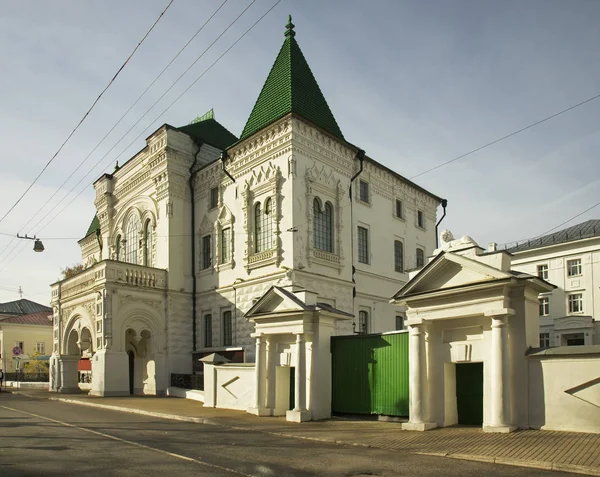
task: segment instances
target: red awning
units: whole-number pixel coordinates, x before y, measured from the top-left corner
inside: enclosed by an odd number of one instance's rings
[[[91,371],[92,367],[91,368],[91,363],[90,359],[80,359],[78,363],[78,371]]]

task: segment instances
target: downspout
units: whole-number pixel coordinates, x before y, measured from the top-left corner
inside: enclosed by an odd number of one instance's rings
[[[354,234],[353,211],[353,207],[352,184],[356,179],[363,171],[363,163],[365,154],[365,150],[359,149],[356,154],[355,159],[358,159],[360,163],[359,170],[351,177],[349,189],[350,206],[351,242],[351,254],[352,276],[353,289],[352,294],[352,302],[353,324],[353,333],[356,327],[355,318],[354,300],[356,295],[356,285],[354,277],[356,270],[354,264],[354,239],[353,241]]]
[[[445,217],[446,215],[447,199],[441,199],[441,204],[443,208],[443,214],[439,221],[437,222],[435,227],[436,243],[436,250],[439,246],[439,244],[438,227],[439,225]]]
[[[226,160],[229,158],[227,151],[223,151],[220,158],[222,163],[222,169],[223,171],[232,181],[234,183],[236,182],[233,176],[226,170],[225,165]]]
[[[193,351],[197,351],[197,338],[196,315],[197,310],[196,289],[196,279],[195,236],[195,199],[194,180],[197,172],[193,170],[197,163],[198,155],[201,151],[202,143],[195,141],[198,147],[198,149],[194,156],[194,160],[189,170],[190,174],[188,181],[191,195],[191,248],[192,288],[192,321],[193,343]]]

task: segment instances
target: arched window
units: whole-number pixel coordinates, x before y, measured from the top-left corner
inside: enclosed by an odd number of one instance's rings
[[[144,231],[145,244],[144,253],[144,265],[151,267],[153,266],[152,256],[153,246],[153,238],[152,223],[150,219],[145,222],[146,223]]]
[[[138,263],[139,235],[139,233],[141,226],[139,218],[136,214],[132,214],[129,219],[127,223],[126,230],[126,240],[125,261],[134,264]]]
[[[120,260],[122,258],[121,255],[121,242],[122,240],[121,235],[118,235],[116,239],[115,247],[116,255],[116,260]]]
[[[420,248],[417,248],[416,251],[416,267],[419,268],[420,268],[424,266],[424,250]]]
[[[264,202],[264,208],[261,208],[261,204],[257,203],[255,207],[255,253],[259,253],[263,251],[268,250],[272,247],[272,237],[273,215],[274,214],[271,197]]]
[[[369,314],[368,312],[364,310],[360,310],[359,313],[358,330],[358,334],[368,334],[369,328]]]
[[[398,240],[394,240],[394,256],[395,272],[404,272],[404,260],[403,243]]]
[[[324,209],[321,208],[321,204],[319,199],[315,198],[313,202],[314,215],[313,234],[313,247],[328,252],[333,253],[333,206],[328,201],[325,205]]]

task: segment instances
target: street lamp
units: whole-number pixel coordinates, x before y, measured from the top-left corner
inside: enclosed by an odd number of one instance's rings
[[[42,241],[35,236],[31,237],[27,236],[27,233],[25,236],[21,236],[17,233],[17,238],[23,239],[34,240],[34,245],[33,250],[36,252],[43,252],[45,249],[43,244]]]

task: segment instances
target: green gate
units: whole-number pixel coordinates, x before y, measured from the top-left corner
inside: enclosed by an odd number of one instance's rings
[[[331,337],[332,369],[332,411],[340,413],[361,414],[374,414],[396,416],[409,416],[409,394],[408,333],[400,333],[342,336]]]

